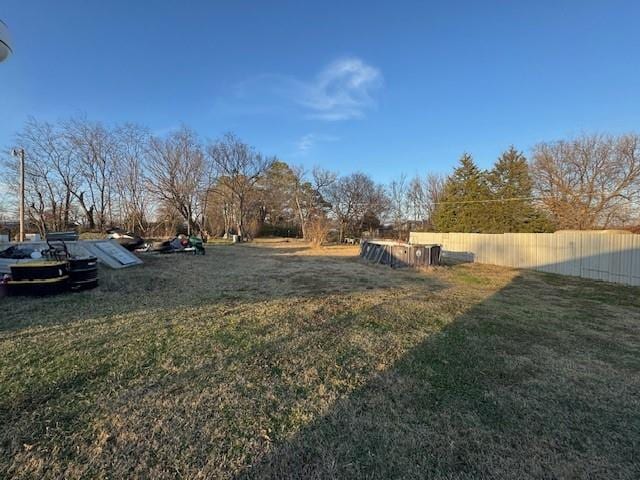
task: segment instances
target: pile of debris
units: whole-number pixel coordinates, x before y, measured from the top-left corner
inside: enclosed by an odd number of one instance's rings
[[[99,262],[110,268],[117,269],[138,265],[144,263],[138,257],[124,248],[113,240],[79,240],[71,241],[57,240],[53,241],[49,239],[48,241],[41,241],[10,244],[3,247],[0,243],[0,273],[9,273],[11,265],[42,259],[44,252],[52,248],[53,243],[63,242],[70,258],[83,258],[96,257]]]
[[[192,253],[195,255],[205,255],[204,241],[200,237],[194,236],[188,236],[180,234],[172,239],[153,243],[149,245],[145,251],[151,253]]]
[[[64,292],[90,289],[98,286],[98,262],[110,268],[118,269],[140,264],[141,260],[114,240],[79,240],[77,232],[54,232],[47,235],[46,241],[38,240],[20,243],[0,245],[0,294],[7,293],[11,295],[45,295]]]
[[[37,250],[32,246],[14,245],[4,250],[0,254],[4,260],[8,260],[14,263],[8,265],[9,273],[3,274],[0,286],[10,295],[46,295],[71,291],[77,291],[95,288],[98,284],[98,259],[94,256],[89,255],[80,257],[71,255],[64,241],[53,241],[47,240],[47,249]]]
[[[203,239],[194,235],[188,236],[180,234],[168,240],[148,243],[141,237],[125,230],[115,228],[108,231],[108,238],[99,240],[80,240],[77,232],[49,232],[43,242],[38,236],[31,241],[20,243],[0,243],[0,289],[12,294],[41,295],[96,287],[98,283],[98,263],[114,269],[124,268],[144,263],[133,253],[190,253],[204,255],[205,251]]]
[[[141,237],[133,233],[115,228],[108,231],[109,238],[115,240],[123,247],[130,251],[154,253],[189,253],[205,255],[204,243],[203,239],[194,235],[188,236],[180,233],[171,239],[148,243]]]

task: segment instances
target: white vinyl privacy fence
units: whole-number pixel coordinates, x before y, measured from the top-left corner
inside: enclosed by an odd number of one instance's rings
[[[545,272],[576,276],[630,285],[640,286],[640,235],[633,234],[585,232],[489,234],[411,232],[409,242],[415,244],[438,244],[442,245],[444,255],[462,260],[519,268],[533,269]]]

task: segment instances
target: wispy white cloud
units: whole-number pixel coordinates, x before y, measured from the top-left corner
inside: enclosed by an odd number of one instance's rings
[[[299,111],[308,118],[330,121],[344,120],[363,117],[366,111],[376,106],[374,95],[383,83],[382,74],[378,69],[357,58],[342,58],[329,64],[310,80],[306,81],[291,76],[264,74],[242,82],[236,88],[236,99],[251,105],[253,110],[278,112]]]
[[[356,58],[337,60],[327,66],[317,77],[314,81],[307,85],[306,91],[296,101],[312,110],[311,116],[326,120],[339,120],[362,117],[366,109],[376,105],[372,94],[381,85],[382,77],[379,70]]]
[[[296,143],[296,153],[299,155],[303,155],[309,152],[316,144],[326,142],[334,142],[339,140],[339,137],[332,135],[312,133],[309,133],[302,136]]]
[[[313,139],[313,134],[307,134],[300,138],[296,144],[296,147],[299,153],[305,153],[311,149],[315,142],[314,137]]]

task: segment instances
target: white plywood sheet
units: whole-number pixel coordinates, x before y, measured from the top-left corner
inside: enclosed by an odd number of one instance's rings
[[[84,242],[88,250],[102,262],[115,269],[128,267],[144,263],[138,257],[124,248],[114,240],[95,240]]]

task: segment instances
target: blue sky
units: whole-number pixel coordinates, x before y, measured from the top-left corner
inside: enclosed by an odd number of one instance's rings
[[[205,1],[175,2],[2,0],[0,15],[12,31],[14,55],[0,66],[0,146],[11,146],[13,135],[29,114],[48,121],[79,114],[107,122],[137,121],[160,135],[186,123],[207,140],[231,130],[259,149],[294,164],[319,165],[346,173],[361,169],[382,182],[404,173],[448,172],[464,150],[470,152],[481,166],[488,167],[510,143],[527,152],[535,143],[588,132],[623,133],[640,127],[640,2],[630,1],[505,1],[459,2]]]

